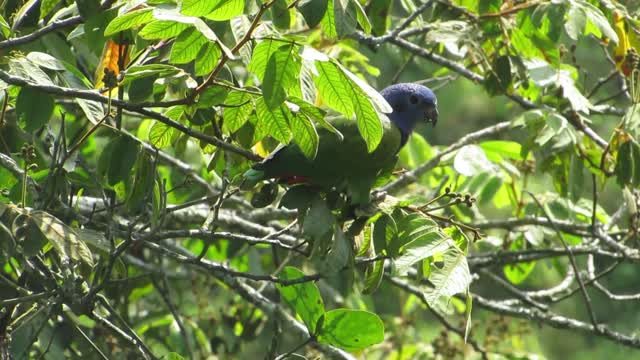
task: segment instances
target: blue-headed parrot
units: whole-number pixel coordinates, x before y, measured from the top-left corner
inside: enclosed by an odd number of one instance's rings
[[[244,174],[245,184],[251,187],[261,180],[275,179],[288,184],[303,183],[329,190],[333,188],[346,191],[352,204],[366,204],[369,200],[369,193],[377,177],[393,169],[397,160],[397,153],[406,143],[417,123],[422,121],[429,122],[435,126],[438,119],[437,100],[432,90],[422,85],[407,83],[400,83],[385,88],[381,93],[392,109],[387,119],[383,117],[383,134],[380,144],[373,152],[369,152],[366,144],[359,132],[356,121],[342,117],[329,120],[331,124],[343,135],[343,139],[333,132],[323,128],[318,129],[319,143],[316,157],[312,159],[306,157],[294,143],[279,147],[261,162],[256,164]]]

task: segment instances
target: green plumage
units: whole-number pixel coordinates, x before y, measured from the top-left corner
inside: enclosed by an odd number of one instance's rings
[[[295,177],[300,178],[305,178],[307,183],[326,188],[336,187],[340,190],[346,190],[351,198],[352,203],[361,204],[368,202],[370,190],[378,176],[385,171],[393,167],[397,158],[397,152],[401,146],[401,135],[399,129],[384,117],[383,124],[383,135],[379,145],[371,154],[367,150],[366,143],[360,134],[355,121],[341,117],[330,120],[331,124],[343,134],[343,140],[336,134],[323,128],[318,129],[319,139],[318,153],[314,159],[307,158],[297,146],[293,144],[286,145],[278,149],[262,162],[256,165],[245,174],[245,182],[252,185],[263,179],[277,178],[284,179]]]

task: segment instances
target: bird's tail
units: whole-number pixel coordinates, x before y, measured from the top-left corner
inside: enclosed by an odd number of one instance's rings
[[[265,174],[263,170],[259,170],[252,168],[244,173],[243,177],[243,181],[240,187],[244,190],[249,190],[255,187],[257,183],[264,179]]]

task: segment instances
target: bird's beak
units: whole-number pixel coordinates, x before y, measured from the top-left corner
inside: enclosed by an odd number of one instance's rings
[[[425,120],[430,123],[435,127],[438,120],[438,111],[436,106],[434,105],[429,105],[425,110],[424,114],[425,116]]]

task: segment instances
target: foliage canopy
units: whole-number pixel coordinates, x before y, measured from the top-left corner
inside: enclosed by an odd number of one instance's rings
[[[635,326],[639,319],[624,313],[624,304],[640,299],[629,284],[640,256],[638,233],[640,197],[639,32],[638,12],[632,5],[610,1],[346,0],[139,0],[135,1],[3,0],[0,15],[0,299],[0,358],[210,358],[293,358],[295,354],[336,358],[528,358],[540,353],[556,356],[565,350],[534,331],[536,323],[580,333],[624,354],[623,347],[640,348]],[[400,81],[426,83],[438,92],[441,117],[438,130],[420,129],[401,151],[396,171],[378,179],[370,206],[353,209],[344,194],[265,182],[256,189],[242,189],[242,174],[280,144],[295,143],[309,159],[317,155],[320,127],[341,135],[328,120],[335,115],[353,119],[370,152],[377,148],[383,135],[382,118],[391,108],[375,89]],[[505,318],[525,318],[523,323],[508,323]]]

